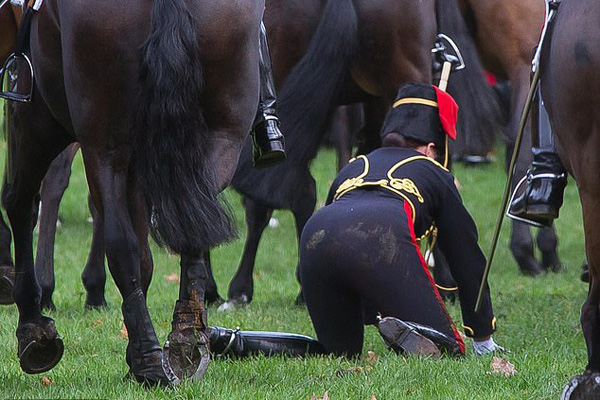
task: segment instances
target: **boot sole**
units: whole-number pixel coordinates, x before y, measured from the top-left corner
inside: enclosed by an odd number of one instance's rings
[[[437,346],[429,339],[420,334],[406,324],[399,320],[390,318],[384,318],[379,324],[379,331],[385,343],[394,350],[400,353],[405,354],[438,358],[441,357],[441,352]]]
[[[281,149],[276,149],[272,150],[267,153],[261,154],[258,158],[254,160],[254,167],[259,168],[264,168],[273,166],[282,163],[286,158],[285,152],[282,147]]]

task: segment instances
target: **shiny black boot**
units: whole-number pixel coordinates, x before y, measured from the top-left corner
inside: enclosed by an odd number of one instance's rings
[[[538,89],[535,102],[532,108],[532,124],[533,162],[531,168],[527,171],[526,175],[516,187],[507,212],[507,217],[539,227],[548,227],[552,225],[554,219],[558,217],[560,208],[563,202],[563,195],[567,180],[566,171],[557,153],[548,115],[546,111]],[[523,184],[525,184],[525,189],[518,194]]]
[[[559,217],[559,210],[563,202],[563,196],[567,181],[567,177],[557,154],[553,153],[545,153],[534,157],[534,161],[531,169],[527,172],[524,182],[526,186],[522,194],[511,201],[507,215],[512,218],[539,227],[543,226],[548,227],[552,225],[554,219]]]
[[[137,382],[153,386],[158,385],[165,386],[171,384],[162,367],[162,350],[157,338],[151,322],[149,314],[145,305],[145,299],[141,289],[136,289],[124,302],[122,306],[122,311],[125,325],[127,329],[129,338],[129,343],[127,349],[127,361],[130,367],[129,377],[133,377]]]
[[[271,62],[264,23],[261,23],[259,46],[260,82],[260,94],[259,105],[253,126],[252,135],[254,139],[254,166],[260,168],[272,166],[284,161],[286,157],[285,152],[284,138],[279,128],[279,121],[275,113],[276,105],[276,94]]]
[[[243,357],[261,355],[267,356],[284,355],[292,357],[300,357],[312,355],[323,355],[327,353],[323,346],[316,340],[308,336],[291,333],[263,331],[242,331],[238,329],[234,330],[220,327],[211,326],[208,329],[211,353],[218,356]]]

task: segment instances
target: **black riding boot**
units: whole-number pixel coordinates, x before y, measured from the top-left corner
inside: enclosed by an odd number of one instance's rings
[[[285,155],[284,138],[279,128],[279,121],[275,113],[276,103],[276,93],[269,50],[267,42],[266,31],[263,23],[261,22],[259,46],[260,86],[260,95],[259,104],[253,127],[252,133],[254,140],[254,163],[255,167],[268,167],[279,163],[285,160]]]
[[[291,333],[262,331],[242,331],[238,329],[234,330],[220,327],[210,326],[208,331],[211,353],[221,356],[243,357],[259,355],[261,354],[266,356],[283,355],[294,357],[301,357],[309,355],[322,355],[327,353],[324,347],[316,340],[308,336]]]
[[[393,317],[387,317],[380,319],[378,325],[379,333],[386,345],[397,353],[404,354],[409,354],[421,356],[429,356],[438,357],[444,354],[451,356],[460,356],[464,355],[457,341],[438,331],[430,327],[412,322],[406,322]]]
[[[133,376],[138,383],[143,383],[151,385],[169,385],[170,383],[162,367],[162,349],[159,343],[150,319],[149,314],[145,306],[145,299],[141,289],[138,288],[125,300],[122,306],[122,311],[125,325],[127,329],[129,338],[129,342],[127,350],[127,361],[130,367],[130,372],[129,376]]]
[[[563,202],[563,195],[567,180],[566,171],[557,153],[548,115],[546,111],[538,88],[537,99],[532,110],[532,120],[533,162],[524,179],[516,186],[507,214],[511,218],[539,227],[544,226],[548,227],[552,225],[553,220],[559,216],[559,209]],[[515,196],[523,182],[526,186],[521,195]]]

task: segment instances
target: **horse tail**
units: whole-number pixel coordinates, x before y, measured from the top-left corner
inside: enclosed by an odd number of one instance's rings
[[[330,114],[335,105],[335,101],[349,75],[350,60],[355,53],[357,46],[358,21],[352,0],[328,0],[317,28],[311,40],[306,53],[284,82],[280,95],[278,111],[281,117],[284,133],[290,148],[290,157],[299,159],[303,164],[308,162],[315,156]],[[306,138],[311,132],[320,135],[308,145]]]
[[[461,108],[459,119],[460,130],[463,134],[458,136],[454,151],[456,155],[485,155],[494,147],[495,135],[501,133],[503,123],[501,109],[497,98],[494,93],[485,76],[483,67],[479,59],[476,46],[460,10],[456,0],[436,0],[436,10],[438,21],[438,31],[447,35],[455,41],[460,49],[466,65],[465,69],[452,73],[449,82],[449,91],[455,98]]]
[[[206,122],[201,113],[203,82],[202,67],[198,49],[199,38],[196,29],[196,23],[184,0],[154,0],[150,35],[143,46],[140,72],[141,86],[139,106],[136,123],[137,135],[134,152],[135,169],[146,199],[150,216],[152,235],[158,243],[177,253],[196,254],[231,238],[234,231],[229,215],[219,203],[215,174],[209,163],[209,152],[211,140]]]
[[[287,160],[280,165],[262,170],[251,168],[250,149],[243,150],[232,184],[239,191],[245,195],[264,202],[275,208],[289,208],[297,195],[297,182],[306,177],[309,162],[316,157],[331,112],[349,74],[350,61],[357,47],[357,16],[351,0],[328,0],[305,54],[285,80],[279,94],[277,111],[281,122],[282,131],[286,138]]]

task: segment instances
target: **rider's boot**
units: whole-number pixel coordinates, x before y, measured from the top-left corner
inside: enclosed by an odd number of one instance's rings
[[[294,357],[301,357],[309,355],[319,355],[326,354],[324,347],[316,340],[308,336],[291,333],[262,331],[242,331],[238,329],[235,330],[214,326],[208,328],[211,353],[218,356],[241,357],[261,355],[267,356],[282,355]]]
[[[420,356],[429,356],[438,357],[444,354],[452,356],[461,356],[465,354],[456,340],[428,326],[412,322],[403,321],[397,318],[391,317],[386,317],[379,320],[378,327],[380,335],[386,345],[397,353],[404,354],[410,354]]]
[[[563,195],[567,180],[566,171],[558,155],[548,116],[538,88],[537,100],[532,109],[532,120],[533,162],[524,179],[525,188],[519,196],[513,195],[507,214],[511,218],[536,226],[551,226],[553,221],[559,214],[559,209],[563,202]],[[519,190],[521,183],[515,188],[515,193]]]
[[[269,50],[267,42],[266,29],[261,21],[259,48],[260,82],[260,95],[259,104],[253,127],[252,133],[254,140],[254,163],[255,167],[268,167],[284,161],[286,156],[285,153],[284,138],[279,128],[279,121],[276,115],[276,93]]]

